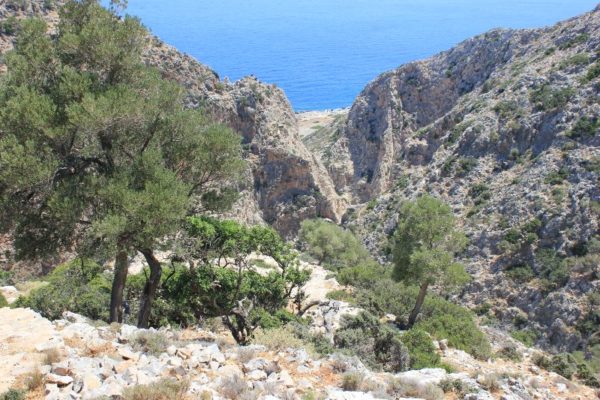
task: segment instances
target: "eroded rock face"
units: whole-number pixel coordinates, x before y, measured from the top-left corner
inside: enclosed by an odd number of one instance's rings
[[[515,306],[525,313],[526,325],[549,334],[538,342],[557,351],[573,350],[586,341],[575,328],[586,316],[590,306],[585,297],[599,288],[597,257],[580,258],[599,231],[600,125],[600,88],[598,74],[593,72],[600,64],[600,8],[592,12],[545,29],[520,31],[496,30],[463,42],[453,49],[421,62],[412,63],[382,75],[367,86],[350,109],[345,126],[338,130],[339,139],[323,152],[329,154],[326,161],[339,193],[351,197],[350,203],[363,203],[346,216],[347,225],[361,232],[368,247],[377,254],[395,228],[400,202],[423,193],[431,193],[449,203],[460,219],[470,239],[470,245],[463,258],[474,280],[462,297],[466,304],[492,303],[502,324],[514,324],[514,316],[503,311]],[[546,269],[553,262],[544,256],[545,251],[560,259],[569,258],[568,281],[548,287]],[[519,284],[509,277],[508,270],[520,266],[530,267],[535,279]],[[363,205],[373,199],[369,207]]]

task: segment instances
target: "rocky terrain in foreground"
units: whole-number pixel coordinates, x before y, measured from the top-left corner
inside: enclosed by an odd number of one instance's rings
[[[221,399],[329,399],[333,400],[370,399],[453,399],[457,397],[471,400],[512,399],[590,399],[595,397],[593,390],[567,380],[554,373],[541,370],[531,362],[532,351],[500,332],[489,331],[494,347],[502,348],[508,343],[516,346],[525,359],[518,363],[502,360],[479,361],[462,351],[448,348],[444,340],[435,343],[444,361],[457,371],[450,374],[442,369],[424,369],[393,374],[370,371],[358,359],[338,354],[323,358],[296,347],[284,337],[264,337],[250,346],[237,346],[227,332],[217,328],[141,330],[129,325],[107,325],[66,311],[61,320],[50,322],[31,310],[0,308],[0,393],[12,388],[30,387],[27,399],[89,399],[114,398],[145,385],[174,386],[181,390],[180,398]],[[352,310],[348,303],[323,299],[323,303],[313,312],[313,329],[328,331],[334,328],[341,315]],[[336,286],[335,282],[325,280],[323,274],[316,270],[308,290],[316,297],[324,289]]]

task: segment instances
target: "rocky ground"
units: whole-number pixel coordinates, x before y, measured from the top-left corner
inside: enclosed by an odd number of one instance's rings
[[[462,351],[448,348],[443,340],[435,343],[444,361],[455,369],[455,373],[448,373],[442,369],[428,369],[392,374],[370,371],[356,359],[337,354],[322,358],[301,348],[286,348],[285,341],[273,338],[258,344],[242,347],[236,345],[227,332],[215,328],[144,330],[128,325],[106,325],[66,311],[61,320],[50,322],[29,309],[0,308],[0,391],[26,386],[33,376],[39,376],[40,385],[28,393],[28,399],[93,399],[119,396],[127,388],[171,379],[185,384],[187,399],[305,399],[310,398],[335,399],[453,399],[458,397],[471,400],[504,399],[592,399],[595,395],[592,390],[540,369],[531,362],[532,350],[524,347],[500,332],[488,332],[498,350],[509,342],[518,347],[525,361],[517,363],[502,360],[478,361]],[[324,278],[323,271],[316,271],[307,288],[311,296],[323,302],[313,310],[313,329],[325,332],[336,328],[341,314],[356,312],[348,304],[319,297],[325,288],[340,287],[334,280]]]

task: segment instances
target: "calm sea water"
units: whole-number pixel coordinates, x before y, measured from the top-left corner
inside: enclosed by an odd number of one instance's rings
[[[347,107],[367,83],[381,73],[410,61],[430,56],[474,35],[496,27],[520,28],[545,26],[593,9],[598,0],[169,0],[129,0],[128,13],[139,16],[145,25],[165,41],[210,66],[222,76],[235,80],[252,73],[263,81],[277,84],[285,90],[294,108],[299,111]]]

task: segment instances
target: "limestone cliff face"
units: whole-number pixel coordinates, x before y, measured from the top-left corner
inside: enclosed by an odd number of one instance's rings
[[[221,81],[216,73],[189,56],[151,36],[144,56],[147,63],[159,69],[166,78],[175,80],[187,89],[187,106],[194,108],[202,108],[216,120],[228,125],[242,135],[249,167],[245,180],[240,188],[241,198],[228,216],[250,223],[266,222],[274,226],[280,233],[289,238],[295,235],[301,220],[320,216],[339,221],[344,209],[344,203],[337,196],[332,181],[320,161],[308,152],[299,138],[296,117],[283,91],[275,86],[262,83],[251,77],[232,83]],[[53,26],[58,22],[58,15],[54,9],[45,8],[42,0],[30,0],[22,7],[0,6],[0,18],[6,18],[12,15],[19,17],[42,16]],[[10,35],[0,35],[0,50],[5,51],[11,47],[14,37]]]
[[[344,220],[361,233],[371,250],[381,249],[395,228],[400,202],[427,192],[445,199],[460,217],[472,243],[463,258],[474,280],[462,297],[467,304],[491,303],[500,324],[512,324],[525,318],[525,325],[545,333],[539,343],[558,350],[571,350],[584,344],[589,334],[581,330],[581,324],[589,315],[588,295],[600,291],[598,241],[600,210],[600,9],[546,29],[517,31],[496,30],[463,42],[453,49],[427,60],[406,65],[380,76],[365,88],[351,108],[344,126],[338,129],[339,138],[322,152],[339,194],[350,196],[357,205],[371,200],[369,206],[352,207]],[[557,285],[548,287],[548,268],[557,262],[566,262],[567,277]],[[517,282],[510,273],[516,268],[525,268],[534,277],[525,282]]]

